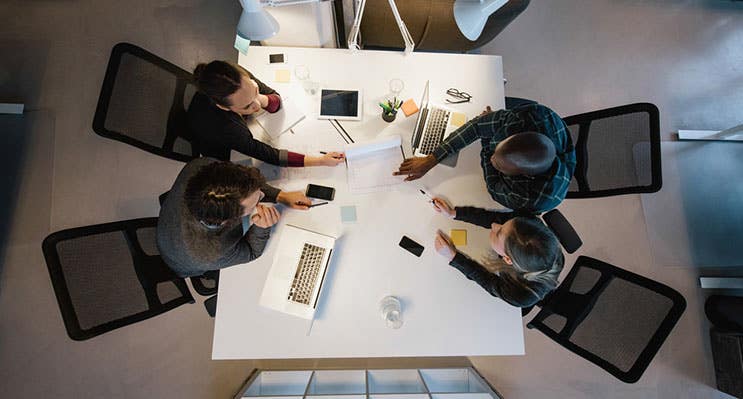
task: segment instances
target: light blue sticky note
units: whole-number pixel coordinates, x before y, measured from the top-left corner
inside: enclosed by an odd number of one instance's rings
[[[249,46],[251,42],[250,40],[243,38],[238,35],[236,35],[236,39],[234,44],[234,48],[244,55],[247,55]]]
[[[341,206],[340,209],[342,222],[347,223],[355,222],[357,219],[356,211],[356,207],[354,206]]]

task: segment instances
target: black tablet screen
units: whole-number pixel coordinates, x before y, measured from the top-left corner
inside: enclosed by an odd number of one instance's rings
[[[359,116],[358,103],[359,91],[333,90],[323,89],[321,95],[321,110],[320,114],[324,116],[355,117]]]

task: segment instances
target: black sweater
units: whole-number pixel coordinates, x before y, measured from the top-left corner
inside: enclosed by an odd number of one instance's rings
[[[204,94],[197,92],[193,97],[187,112],[187,118],[189,127],[193,140],[202,156],[214,158],[225,161],[230,161],[230,151],[234,150],[272,165],[287,166],[288,162],[288,151],[277,149],[253,138],[245,120],[239,115],[233,112],[220,109]],[[276,94],[275,90],[261,82],[251,74],[250,77],[259,85],[259,93],[266,95],[271,94]]]
[[[458,251],[455,256],[449,264],[461,272],[469,279],[474,281],[492,295],[500,298],[512,305],[518,307],[526,307],[536,304],[554,288],[539,281],[531,281],[523,278],[517,273],[501,272],[497,274],[491,272],[475,261]],[[456,219],[490,229],[492,223],[502,224],[515,217],[521,216],[514,212],[496,212],[484,209],[472,207],[456,207]]]

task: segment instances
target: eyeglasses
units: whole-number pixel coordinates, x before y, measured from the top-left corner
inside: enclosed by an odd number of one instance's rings
[[[447,98],[446,100],[448,103],[455,104],[469,102],[473,96],[465,92],[460,91],[455,88],[449,88],[446,92],[446,94],[453,97],[458,100],[451,100]]]

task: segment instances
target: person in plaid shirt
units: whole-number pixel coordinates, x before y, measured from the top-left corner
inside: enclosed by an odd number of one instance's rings
[[[481,163],[487,188],[493,199],[502,205],[516,211],[526,213],[541,213],[556,207],[565,197],[576,166],[576,158],[571,136],[563,120],[554,111],[538,103],[526,103],[511,108],[493,112],[489,107],[479,116],[471,120],[454,132],[438,146],[434,153],[425,157],[407,158],[394,175],[407,175],[406,182],[420,178],[443,159],[457,152],[478,139],[482,142]]]

